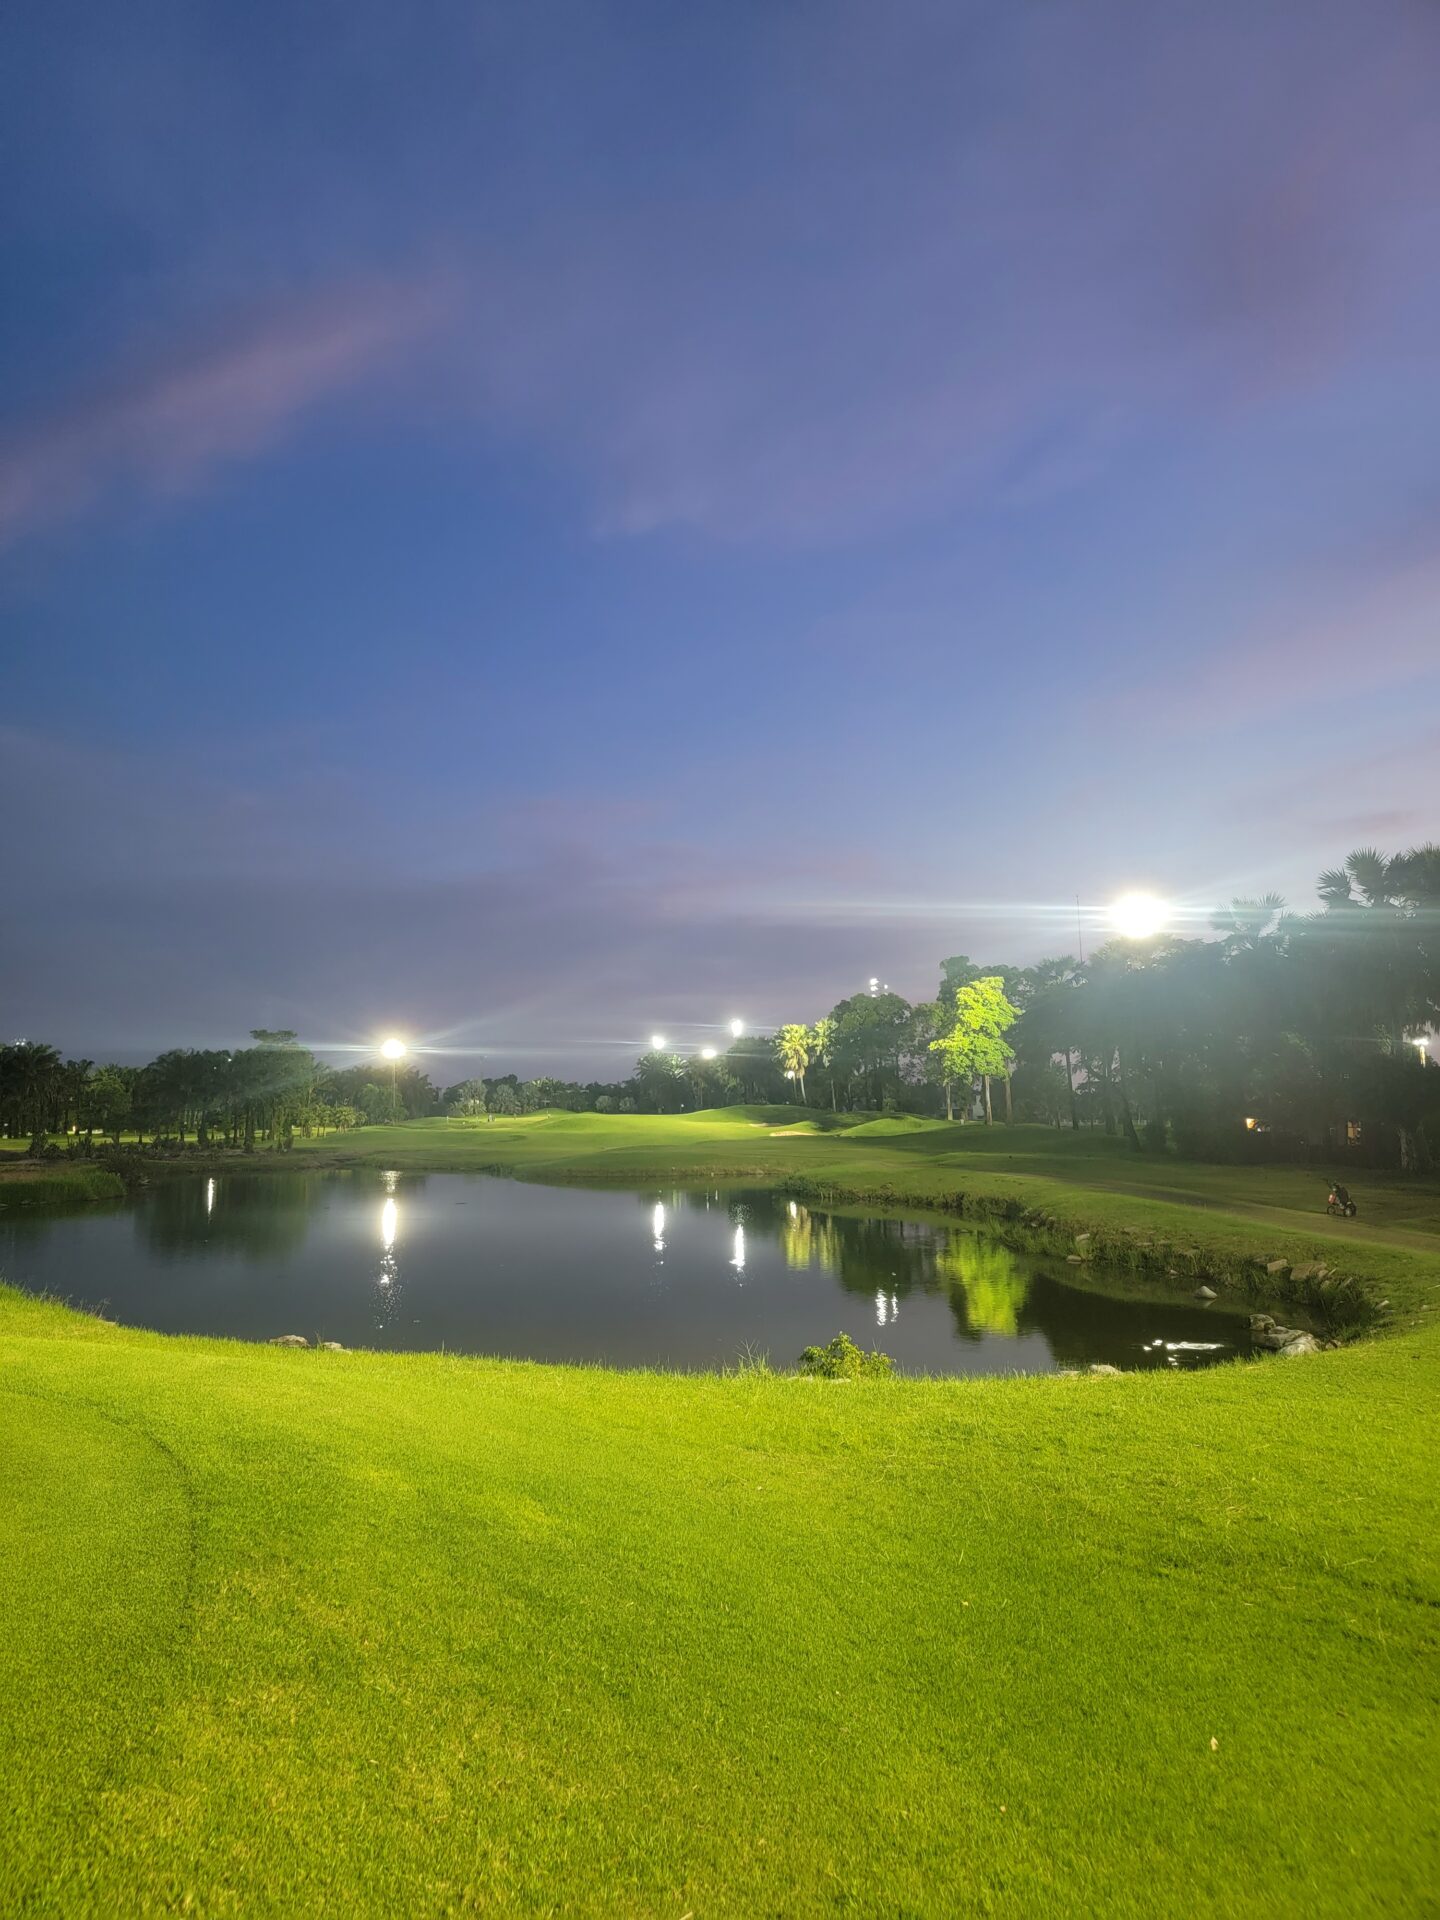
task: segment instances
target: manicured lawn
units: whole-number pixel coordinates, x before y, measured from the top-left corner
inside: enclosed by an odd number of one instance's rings
[[[1214,1913],[1396,1914],[1426,1912],[1437,1879],[1440,1341],[1424,1308],[1440,1266],[1424,1247],[1352,1240],[1354,1270],[1405,1286],[1404,1330],[1307,1359],[1116,1379],[822,1383],[766,1375],[662,1376],[423,1356],[300,1353],[129,1332],[0,1290],[0,1755],[8,1813],[0,1837],[0,1912],[243,1914],[615,1913],[648,1915]],[[1055,1208],[1140,1209],[1268,1251],[1275,1233],[1233,1209],[1288,1198],[1290,1175],[1166,1167],[1167,1183],[1228,1204],[1204,1209],[1117,1193],[1048,1137],[782,1135],[734,1116],[664,1122],[557,1119],[466,1129],[419,1125],[345,1143],[392,1166],[506,1163],[529,1172],[796,1173],[909,1193],[1019,1189]],[[1362,1218],[1423,1238],[1424,1213],[1398,1195]]]

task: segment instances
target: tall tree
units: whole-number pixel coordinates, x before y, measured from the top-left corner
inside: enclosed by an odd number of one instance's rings
[[[0,1048],[0,1116],[9,1137],[31,1136],[31,1152],[38,1152],[55,1123],[65,1094],[65,1072],[58,1049],[43,1042],[19,1041]]]
[[[955,1079],[971,1086],[978,1075],[983,1081],[985,1092],[985,1114],[987,1126],[993,1120],[990,1087],[991,1078],[1008,1072],[1015,1055],[1004,1036],[1018,1017],[1016,1008],[1005,995],[1001,978],[988,975],[956,989],[954,1026],[930,1045],[942,1057],[946,1068],[947,1115],[953,1119],[951,1088]]]
[[[837,1110],[838,1104],[833,1066],[833,1054],[837,1030],[835,1018],[826,1014],[816,1021],[811,1031],[812,1054],[815,1061],[828,1073],[832,1098],[832,1111]]]
[[[832,1053],[837,1069],[849,1080],[851,1105],[855,1104],[855,1081],[860,1081],[860,1100],[879,1110],[891,1096],[898,1097],[902,1082],[902,1066],[912,1044],[912,1010],[908,1002],[894,992],[882,991],[875,994],[858,994],[838,1003],[831,1013],[836,1025]]]
[[[777,1057],[787,1077],[798,1082],[801,1104],[808,1104],[806,1090],[805,1073],[810,1063],[813,1038],[810,1028],[803,1024],[789,1023],[779,1027],[774,1044]]]
[[[90,1075],[84,1090],[81,1123],[88,1137],[98,1130],[118,1144],[120,1134],[129,1120],[131,1111],[131,1083],[124,1070],[113,1066],[103,1066]]]
[[[1022,1002],[1014,995],[1009,996],[1022,1009],[1013,1040],[1019,1058],[1042,1077],[1051,1060],[1063,1059],[1068,1098],[1067,1105],[1072,1131],[1078,1129],[1079,1121],[1072,997],[1081,977],[1075,959],[1069,955],[1042,960],[1028,970],[1028,989]]]
[[[1428,844],[1388,857],[1372,847],[1354,850],[1341,867],[1322,873],[1317,884],[1324,911],[1309,924],[1308,934],[1327,946],[1330,962],[1344,982],[1353,1022],[1370,1028],[1376,1045],[1395,1062],[1394,1070],[1366,1076],[1382,1108],[1389,1104],[1402,1168],[1418,1170],[1430,1157],[1425,1141],[1408,1119],[1416,1104],[1401,1093],[1408,1035],[1430,1028],[1440,1019],[1440,847]],[[1394,1103],[1385,1100],[1385,1088],[1395,1088]]]
[[[663,1113],[676,1111],[683,1106],[684,1062],[678,1054],[664,1049],[653,1049],[639,1057],[633,1078],[634,1094],[637,1104],[649,1111]]]

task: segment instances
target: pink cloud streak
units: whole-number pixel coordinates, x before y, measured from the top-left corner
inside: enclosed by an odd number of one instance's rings
[[[106,390],[0,440],[0,547],[84,512],[111,488],[135,485],[160,496],[182,496],[199,488],[223,465],[256,456],[281,439],[304,412],[371,372],[438,321],[440,303],[435,287],[369,286],[339,292],[263,319],[222,339],[179,351],[163,366],[120,378]]]

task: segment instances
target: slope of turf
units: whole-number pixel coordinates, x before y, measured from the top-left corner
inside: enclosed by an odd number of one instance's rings
[[[0,1748],[8,1799],[0,1846],[0,1913],[610,1913],[631,1915],[1216,1913],[1388,1914],[1426,1911],[1437,1878],[1440,1342],[1429,1306],[1440,1276],[1420,1190],[1394,1244],[1317,1221],[1314,1238],[1406,1290],[1408,1330],[1308,1359],[1112,1379],[820,1383],[770,1375],[672,1376],[424,1356],[299,1352],[131,1333],[0,1288]],[[425,1125],[358,1137],[349,1150],[394,1166],[497,1164],[548,1177],[661,1168],[674,1179],[754,1173],[934,1198],[1014,1192],[1092,1218],[1180,1219],[1192,1241],[1270,1250],[1276,1231],[1239,1210],[1289,1199],[1283,1179],[1167,1166],[1169,1200],[1108,1191],[1114,1157],[1056,1149],[1050,1137],[792,1135],[786,1110],[648,1121],[564,1115],[464,1129]]]
[[[0,1294],[9,1578],[0,1693],[11,1716],[0,1909],[72,1912],[607,1912],[633,1914],[1159,1912],[1185,1906],[1220,1912],[1419,1912],[1436,1868],[1436,1498],[1432,1459],[1440,1341],[1422,1334],[1323,1356],[1184,1377],[834,1386],[773,1377],[667,1377],[424,1357],[298,1353],[127,1333]]]
[[[101,1409],[36,1391],[20,1370],[6,1366],[0,1380],[0,1591],[5,1597],[0,1654],[0,1764],[7,1800],[3,1887],[15,1901],[26,1889],[53,1882],[60,1848],[71,1893],[82,1894],[95,1861],[91,1821],[115,1772],[130,1763],[168,1680],[183,1626],[190,1574],[191,1515],[183,1468],[141,1425]]]

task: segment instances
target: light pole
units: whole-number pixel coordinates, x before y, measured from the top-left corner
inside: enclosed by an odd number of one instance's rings
[[[398,1063],[406,1055],[407,1049],[405,1043],[398,1036],[389,1036],[382,1042],[379,1050],[382,1057],[389,1061],[391,1065],[392,1095],[392,1114],[398,1102]]]

